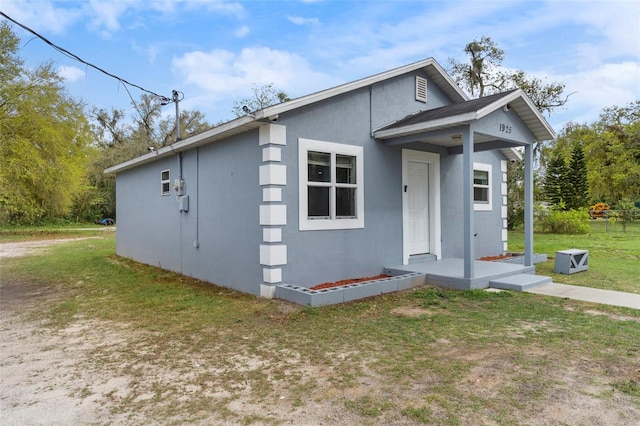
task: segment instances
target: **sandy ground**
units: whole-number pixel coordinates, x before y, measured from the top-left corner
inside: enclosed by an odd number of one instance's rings
[[[363,419],[353,414],[340,401],[370,394],[372,388],[381,386],[385,381],[372,373],[359,379],[360,384],[346,394],[332,386],[321,368],[308,365],[294,352],[260,358],[250,353],[239,353],[224,364],[217,363],[213,346],[210,355],[194,358],[179,353],[169,363],[151,356],[152,348],[145,346],[144,334],[126,324],[110,324],[79,318],[66,328],[46,327],[30,318],[29,313],[45,302],[59,298],[62,290],[53,286],[2,283],[0,266],[0,425],[185,424],[182,418],[163,417],[163,404],[187,407],[192,395],[207,393],[210,401],[224,400],[227,418],[208,407],[201,407],[199,413],[190,413],[188,424],[244,424],[248,416],[255,415],[278,424],[301,425],[341,425],[360,424]],[[602,397],[610,389],[602,379],[602,366],[591,365],[588,360],[578,360],[569,368],[557,369],[545,372],[558,380],[548,398],[536,408],[536,414],[523,412],[521,424],[542,425],[640,425],[640,406],[621,393]],[[316,395],[324,397],[294,405],[285,382],[274,378],[271,385],[277,392],[266,401],[256,401],[249,384],[238,383],[227,388],[221,381],[229,370],[237,372],[267,371],[276,364],[286,363],[287,371],[314,383]],[[471,387],[479,396],[489,396],[498,392],[510,367],[503,362],[507,355],[487,350],[470,353],[450,353],[451,358],[472,360],[475,366],[460,386]],[[2,257],[25,255],[68,240],[44,241],[2,244]],[[406,416],[381,422],[374,418],[365,418],[366,424],[412,424]],[[406,398],[415,397],[428,389],[429,383],[422,383],[405,390]],[[408,311],[397,314],[411,316],[425,313]],[[439,342],[444,351],[448,342]],[[536,392],[536,388],[519,392]],[[258,420],[254,424],[272,423]]]

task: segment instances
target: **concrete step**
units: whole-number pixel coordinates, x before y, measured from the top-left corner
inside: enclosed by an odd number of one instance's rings
[[[424,254],[420,255],[411,255],[409,259],[409,264],[416,264],[420,263],[436,261],[437,259],[435,255],[431,254]]]
[[[551,277],[531,274],[517,274],[502,278],[489,281],[489,287],[510,290],[523,291],[546,284],[553,282]]]

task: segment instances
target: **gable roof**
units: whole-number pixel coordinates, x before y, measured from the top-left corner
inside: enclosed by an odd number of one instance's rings
[[[177,142],[152,152],[106,169],[104,173],[115,173],[130,169],[142,164],[172,155],[178,152],[193,148],[219,140],[254,129],[271,122],[268,118],[308,105],[346,93],[417,70],[422,69],[433,82],[455,103],[463,102],[468,100],[467,96],[439,64],[432,57],[341,85],[278,104],[256,111],[249,115],[243,116]]]
[[[507,105],[516,113],[529,129],[538,141],[549,140],[555,138],[555,132],[540,113],[530,99],[522,89],[514,89],[504,92],[416,113],[374,131],[374,137],[381,139],[410,135],[464,124],[474,120],[478,120]]]

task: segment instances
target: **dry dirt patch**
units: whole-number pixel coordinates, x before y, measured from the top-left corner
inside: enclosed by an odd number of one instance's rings
[[[36,254],[44,252],[50,246],[62,244],[69,242],[89,239],[100,238],[98,237],[82,237],[78,238],[69,238],[44,240],[28,241],[14,242],[0,243],[0,258],[10,258]]]

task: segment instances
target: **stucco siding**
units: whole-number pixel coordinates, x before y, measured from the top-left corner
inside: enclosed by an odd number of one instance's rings
[[[262,273],[259,263],[259,244],[262,236],[258,221],[258,210],[261,194],[258,184],[258,167],[260,156],[257,140],[257,130],[216,144],[209,145],[184,153],[183,169],[190,199],[190,212],[182,214],[182,245],[183,273],[217,284],[253,294],[258,294]]]
[[[177,178],[178,163],[176,158],[167,158],[147,166],[129,170],[118,174],[116,187],[117,205],[117,253],[122,256],[142,262],[174,271],[180,271],[180,258],[179,254],[180,240],[179,214],[176,204],[176,200],[172,188],[170,195],[161,195],[161,172],[168,169],[170,172],[171,188],[174,178]]]
[[[443,258],[458,258],[463,257],[463,246],[464,242],[463,227],[462,171],[463,155],[457,155],[441,156],[441,185],[442,197],[441,202],[442,212]],[[486,151],[473,153],[473,162],[492,165],[491,186],[492,209],[488,211],[474,211],[474,241],[475,258],[502,254],[503,249],[502,232],[502,208],[503,202],[502,187],[503,179],[501,169],[501,162],[505,158],[499,151]]]
[[[186,194],[189,198],[189,212],[180,212],[172,182],[179,177],[178,155],[117,174],[118,223],[117,228],[117,251],[119,255],[253,294],[259,294],[261,271],[258,260],[261,231],[258,225],[258,207],[261,195],[258,183],[258,165],[260,154],[257,144],[257,130],[235,137],[223,142],[183,152],[182,168]],[[160,171],[171,168],[171,195],[160,196]]]
[[[287,126],[287,146],[283,150],[283,161],[289,165],[287,171],[287,189],[283,192],[284,202],[289,206],[287,224],[283,231],[283,240],[288,246],[288,264],[282,268],[284,282],[305,286],[348,278],[380,274],[384,265],[402,263],[402,157],[400,148],[390,148],[371,138],[371,123],[374,116],[387,121],[400,118],[416,109],[413,77],[396,79],[387,85],[376,85],[370,90],[366,88],[288,114],[278,122]],[[346,230],[299,231],[298,174],[298,140],[304,138],[364,147],[364,228]],[[403,106],[396,110],[393,105]],[[401,96],[400,102],[393,99]],[[381,101],[385,96],[388,102]],[[377,96],[378,102],[372,102]]]
[[[451,104],[450,100],[438,87],[438,86],[429,80],[424,72],[417,70],[417,71],[377,83],[372,87],[371,94],[371,106],[372,110],[371,119],[371,125],[373,130],[387,125],[416,112],[437,108]],[[415,100],[415,80],[416,76],[427,78],[427,103]]]

